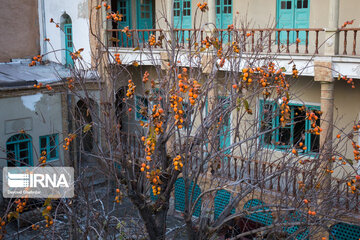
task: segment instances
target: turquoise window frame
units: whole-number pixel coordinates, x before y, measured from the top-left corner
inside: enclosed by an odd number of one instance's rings
[[[33,166],[32,151],[32,138],[30,135],[26,134],[17,134],[12,136],[7,140],[6,145],[6,153],[9,154],[8,149],[10,145],[14,145],[14,152],[13,152],[15,160],[16,160],[14,164],[16,167],[21,166],[27,166],[21,164],[21,160],[28,159],[28,162],[29,166]],[[27,157],[20,158],[20,153],[27,151],[28,153]],[[24,148],[20,149],[20,144],[22,144],[23,143],[27,143],[27,144],[26,148]],[[7,160],[9,164],[9,161],[8,156],[7,156]]]
[[[291,110],[291,122],[287,128],[290,128],[290,141],[289,145],[279,146],[281,145],[269,144],[264,142],[264,135],[261,135],[260,140],[261,145],[268,148],[280,150],[287,150],[294,146],[294,114],[293,107],[300,107],[304,106],[303,104],[293,103],[289,103]],[[312,134],[308,132],[311,128],[311,122],[305,118],[305,138],[304,145],[307,149],[298,153],[307,154],[317,154],[318,152],[311,151],[311,136]],[[265,100],[261,99],[260,102],[259,112],[260,116],[258,117],[259,121],[259,129],[261,132],[261,123],[264,118],[264,114],[263,113],[264,109],[263,108],[265,104],[271,104],[273,107],[272,113],[276,114],[279,108],[275,102],[271,100]],[[280,127],[280,117],[278,113],[275,118],[272,118],[272,129],[276,129],[271,132],[271,142],[279,142],[280,130],[279,125]],[[305,106],[308,110],[315,111],[320,111],[320,106],[305,104]]]
[[[40,136],[39,139],[40,154],[41,153],[44,151],[46,151],[46,160],[49,161],[53,161],[59,159],[59,149],[58,134],[52,134],[50,135]],[[50,138],[53,137],[54,137],[54,145],[50,145]],[[43,139],[45,139],[46,142],[45,147],[41,144]],[[51,156],[52,151],[55,151],[55,156]]]
[[[73,34],[72,23],[66,23],[68,24],[64,24],[65,42],[65,49],[66,55],[65,53],[66,66],[73,66],[74,64],[74,62],[71,56],[71,54],[73,51]],[[70,34],[68,31],[70,28]]]
[[[146,104],[149,112],[149,101],[146,97],[137,95],[135,95],[135,120],[138,121],[148,122],[148,118],[142,115],[139,111],[141,110],[141,106],[138,104],[139,100],[138,99],[140,98],[145,100],[146,101],[145,106]]]

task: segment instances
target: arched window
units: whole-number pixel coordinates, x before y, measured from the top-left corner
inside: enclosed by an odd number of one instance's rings
[[[20,166],[32,166],[33,163],[32,158],[32,140],[30,135],[24,134],[16,134],[18,135],[14,135],[7,140],[6,144],[7,158],[8,162],[7,166],[9,167]]]
[[[65,52],[65,65],[68,66],[73,65],[73,61],[70,54],[71,53],[73,52],[73,47],[72,28],[72,22],[70,17],[68,14],[64,13],[61,18],[61,23],[63,31],[64,29],[64,34],[65,40],[64,38]]]

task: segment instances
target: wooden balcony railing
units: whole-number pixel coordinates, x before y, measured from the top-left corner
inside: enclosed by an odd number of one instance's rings
[[[323,43],[326,41],[325,30],[321,28],[308,28],[304,29],[246,29],[236,30],[218,29],[215,34],[208,31],[197,29],[174,29],[173,34],[177,48],[186,49],[193,49],[196,43],[203,48],[204,47],[203,40],[215,37],[223,44],[235,42],[240,46],[240,51],[246,53],[264,53],[307,54],[315,55],[324,53]],[[162,49],[166,47],[166,44],[172,44],[167,40],[171,39],[171,32],[160,29],[129,30],[126,34],[120,29],[108,30],[109,46],[113,47],[128,48],[143,48],[149,45],[149,37],[154,36],[156,42],[152,44],[154,48]],[[359,34],[360,28],[349,28],[345,29],[339,29],[338,33],[340,42],[338,51],[340,55],[357,55],[360,51],[360,45],[357,40]]]
[[[360,52],[360,44],[357,44],[357,38],[358,34],[356,33],[360,32],[360,28],[345,28],[339,30],[340,34],[339,35],[339,41],[341,44],[342,41],[343,45],[340,44],[339,48],[339,54],[346,55],[357,55],[357,52]],[[348,54],[348,49],[350,49],[351,53]]]

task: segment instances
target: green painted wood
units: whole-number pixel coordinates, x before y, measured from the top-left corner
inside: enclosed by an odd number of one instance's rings
[[[271,212],[269,207],[265,206],[264,202],[260,200],[256,199],[252,199],[245,203],[243,209],[249,211],[253,211],[253,213],[246,216],[246,218],[247,218],[255,222],[256,222],[260,223],[264,225],[271,225],[273,222],[272,212]]]
[[[191,6],[191,0],[174,0],[173,14],[174,18],[174,27],[178,29],[191,29],[192,27]],[[185,33],[179,32],[177,35],[178,43],[180,43],[184,42],[185,46],[187,44],[190,36],[187,30]]]
[[[282,28],[309,28],[310,6],[310,0],[277,0],[277,28],[281,29]],[[280,32],[280,40],[282,44],[286,44],[287,40],[287,32]],[[289,35],[289,42],[294,43],[296,39],[296,32],[291,31]],[[304,44],[306,37],[306,32],[299,32],[299,39],[301,40],[300,44]]]
[[[9,138],[6,143],[6,150],[8,162],[7,164],[9,167],[14,166],[33,166],[32,151],[32,139],[30,135],[26,134],[16,134]],[[16,161],[11,161],[11,159],[15,160]]]
[[[137,0],[137,29],[153,29],[153,1],[151,0]],[[139,32],[139,42],[148,41],[149,37],[149,32]]]
[[[278,110],[279,108],[278,104],[272,101],[267,101],[259,100],[260,107],[259,124],[260,131],[265,131],[271,129],[269,128],[275,129],[274,134],[262,135],[260,139],[263,146],[270,148],[282,150],[287,150],[293,146],[299,143],[295,139],[295,130],[296,122],[299,122],[301,120],[296,118],[295,113],[296,109],[303,106],[299,104],[289,104],[291,112],[291,123],[289,123],[284,127],[279,128],[280,126],[280,118]],[[309,120],[305,120],[305,128],[303,131],[305,137],[303,141],[302,141],[307,148],[305,151],[299,149],[299,153],[307,153],[311,154],[316,152],[318,152],[314,150],[315,142],[319,142],[319,137],[312,134],[308,132],[311,128],[311,124]],[[272,119],[271,126],[264,127],[265,124],[269,125],[269,119],[264,119],[270,117],[265,115],[264,111],[265,107],[268,111],[272,111],[269,113],[275,115]],[[284,137],[284,132],[287,131],[291,134],[290,135],[288,144],[283,145],[279,144]],[[319,106],[306,105],[306,109],[312,111],[316,111],[321,110]],[[319,118],[317,125],[321,123]]]
[[[223,189],[217,191],[214,201],[214,219],[217,219],[227,206],[229,205],[231,197],[231,193]],[[231,209],[231,214],[233,214],[235,213],[235,209]]]
[[[58,141],[58,134],[51,134],[53,135],[41,136],[39,137],[40,151],[40,153],[44,151],[46,151],[46,155],[47,161],[50,161],[58,159],[59,157],[58,148],[59,150]]]
[[[185,196],[186,198],[185,189],[185,183],[183,178],[178,178],[176,182],[175,183],[175,189],[174,193],[175,197],[175,210],[182,212],[186,211],[185,210]],[[193,194],[193,197],[192,194],[193,182],[190,185],[188,192],[188,198],[189,200],[192,198],[192,203],[194,203],[201,193],[201,190],[200,188],[196,183]],[[199,217],[201,213],[201,198],[197,203],[195,207],[195,210],[192,216]]]
[[[284,226],[283,231],[287,233],[291,236],[289,239],[298,240],[308,240],[309,238],[309,229],[297,225],[295,226],[285,227]],[[290,212],[287,218],[289,220],[285,220],[284,223],[291,222],[306,222],[306,216],[303,214],[297,211],[293,212]],[[297,231],[298,233],[295,237],[294,235]]]
[[[229,25],[233,24],[233,8],[232,3],[233,5],[233,0],[216,0],[216,27],[220,29],[227,29]],[[222,33],[224,34],[218,38],[224,42],[222,43],[226,43],[230,41],[229,34],[225,33]]]
[[[344,223],[340,223],[333,225],[330,229],[330,234],[329,239],[332,240],[356,240],[360,239],[360,226],[356,225],[352,225]]]
[[[70,23],[68,24],[64,24],[65,42],[65,54],[66,66],[73,66],[74,63],[72,57],[71,59],[71,54],[73,51],[73,45],[72,28],[72,24]]]
[[[118,29],[124,29],[125,27],[129,27],[129,29],[132,29],[131,18],[131,0],[117,0],[117,10],[122,16],[121,21],[119,21],[117,25]],[[118,36],[119,41],[119,46],[126,47],[133,47],[132,38],[127,38],[126,34],[121,32],[120,32]]]

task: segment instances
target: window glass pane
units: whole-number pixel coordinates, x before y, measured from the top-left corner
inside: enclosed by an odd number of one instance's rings
[[[28,142],[27,141],[25,142],[20,142],[19,145],[19,150],[26,149],[28,148]]]
[[[281,146],[286,146],[290,144],[291,142],[291,128],[287,127],[288,128],[280,128],[279,131],[279,143],[277,143]]]
[[[286,9],[286,2],[285,1],[281,1],[281,9]]]
[[[302,0],[297,0],[297,8],[300,9],[302,8]]]
[[[216,3],[216,5],[220,5],[220,3],[221,5],[220,0],[217,0]]]
[[[20,151],[20,157],[19,155],[20,159],[21,159],[29,157],[28,156],[28,151],[26,150],[22,151]]]
[[[42,149],[46,148],[47,142],[46,137],[42,137],[41,139],[40,137],[40,146]]]
[[[8,144],[7,147],[7,159],[15,159],[16,155],[15,157],[15,144]]]
[[[308,0],[303,0],[303,8],[308,8]]]
[[[287,1],[287,9],[291,9],[292,7],[292,2],[291,1]]]
[[[232,13],[232,11],[231,7],[228,7],[228,13]]]
[[[311,141],[310,144],[310,151],[313,152],[319,152],[319,148],[320,144],[319,139],[320,141],[320,135],[312,134],[310,136]],[[318,120],[316,122],[316,126],[320,126],[320,116],[318,111],[316,110],[312,111],[315,113],[318,118]]]
[[[136,96],[136,117],[139,121],[140,120],[146,121],[148,118],[148,100],[146,98],[138,96]]]
[[[51,149],[50,150],[50,159],[53,159],[57,157],[57,151],[56,147]]]
[[[263,118],[260,124],[261,125],[260,130],[262,132],[268,131],[272,129],[273,110],[273,106],[270,104],[265,104],[263,107],[263,114],[262,112]],[[266,133],[265,133],[263,137],[263,140],[265,144],[271,144],[271,140],[272,133],[270,132]]]
[[[227,7],[224,7],[224,13],[227,13]]]
[[[231,0],[228,0],[228,5],[231,5],[232,4]]]
[[[219,14],[220,14],[220,7],[216,7],[216,13]]]
[[[56,138],[56,135],[53,135],[49,137],[49,141],[50,139],[49,144],[51,147],[52,147],[56,145],[56,140],[55,142]]]
[[[293,129],[294,127],[294,138],[293,143],[297,145],[300,144],[301,141],[304,147],[305,145],[305,141],[306,121],[306,112],[304,107],[293,107],[294,115],[294,121],[293,119],[294,124]]]

